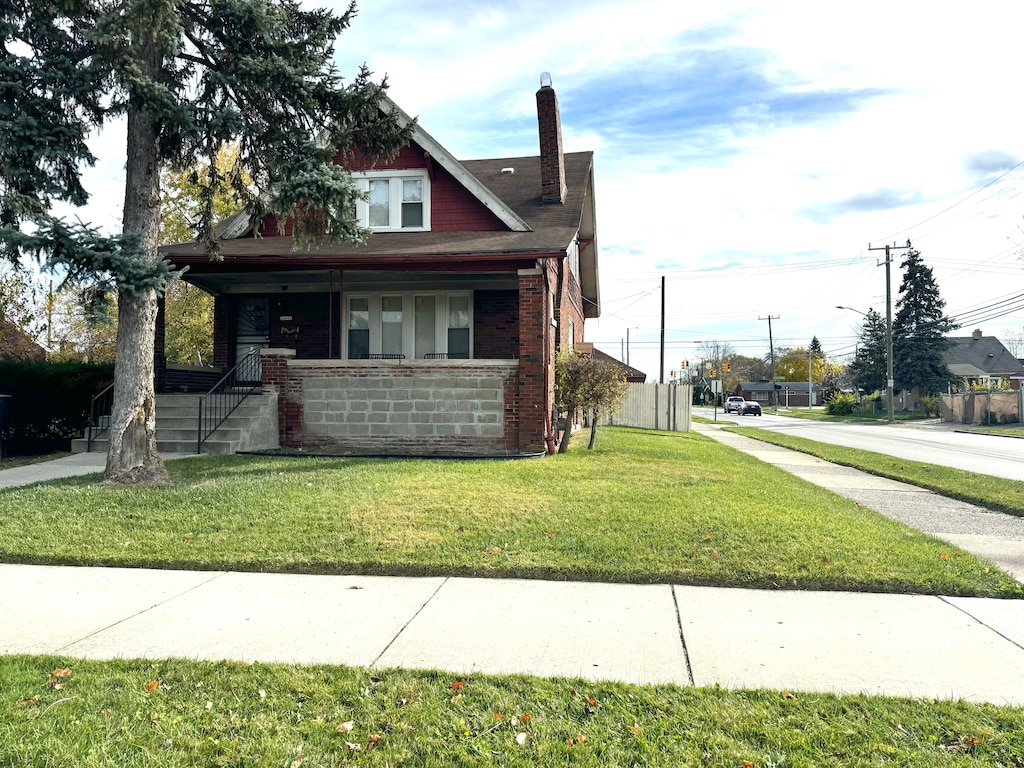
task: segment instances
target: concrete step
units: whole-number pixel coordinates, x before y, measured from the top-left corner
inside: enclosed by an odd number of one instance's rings
[[[203,443],[201,452],[211,454],[228,454],[244,450],[256,450],[277,447],[277,396],[270,394],[252,394],[240,403],[212,434]],[[196,449],[198,418],[198,397],[193,394],[157,395],[157,447],[161,453],[194,453]],[[92,452],[106,452],[110,441],[105,436],[92,442]],[[86,452],[87,440],[83,437],[72,441],[72,452]]]

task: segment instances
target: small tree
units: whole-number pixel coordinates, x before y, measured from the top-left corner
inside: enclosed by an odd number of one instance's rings
[[[558,411],[565,414],[565,429],[558,453],[567,452],[572,430],[572,424],[576,413],[582,410],[590,412],[591,431],[588,449],[593,449],[596,439],[598,421],[602,414],[615,411],[627,392],[627,384],[619,367],[612,363],[597,360],[592,357],[571,353],[559,355],[556,361],[555,406]]]

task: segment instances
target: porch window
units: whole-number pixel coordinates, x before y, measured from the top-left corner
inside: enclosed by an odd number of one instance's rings
[[[429,178],[424,170],[392,171],[370,172],[354,177],[358,188],[367,193],[368,201],[358,201],[356,205],[355,218],[360,225],[376,230],[429,230]]]
[[[360,359],[366,357],[370,351],[369,299],[365,297],[354,297],[349,300],[348,342],[349,358]]]
[[[381,300],[381,353],[391,355],[399,355],[403,354],[402,344],[403,340],[403,314],[402,307],[403,301],[401,296],[383,296]]]
[[[394,293],[389,292],[347,296],[345,300],[347,333],[343,353],[347,359],[362,359],[382,354],[390,358],[427,359],[445,358],[466,359],[472,358],[472,294],[468,292]]]
[[[467,295],[449,296],[448,305],[449,309],[448,318],[448,347],[447,351],[450,358],[458,357],[469,358],[470,346],[469,299]]]

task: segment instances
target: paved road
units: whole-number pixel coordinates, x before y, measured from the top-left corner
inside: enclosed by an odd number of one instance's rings
[[[864,424],[821,422],[772,415],[767,412],[762,417],[726,415],[720,409],[717,415],[718,421],[728,421],[793,435],[831,444],[873,451],[903,458],[936,464],[1004,478],[1024,481],[1024,440],[955,431],[950,425],[935,424]],[[694,413],[712,418],[711,409],[698,409]]]

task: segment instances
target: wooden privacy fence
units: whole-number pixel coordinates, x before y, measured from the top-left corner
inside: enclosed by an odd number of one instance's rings
[[[1005,391],[1001,392],[972,392],[941,396],[941,417],[943,421],[966,424],[996,424],[1017,423],[1021,421],[1021,391]]]
[[[691,424],[692,385],[640,383],[631,383],[626,397],[616,413],[602,416],[601,422],[605,424],[672,431],[689,432]]]

